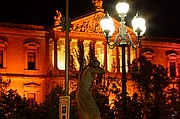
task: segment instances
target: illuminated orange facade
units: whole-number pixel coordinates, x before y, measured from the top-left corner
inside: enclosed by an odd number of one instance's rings
[[[58,84],[62,85],[64,88],[65,80],[65,32],[62,31],[62,27],[58,25],[60,24],[62,17],[57,10],[57,16],[53,17],[55,21],[51,30],[45,30],[43,26],[28,25],[22,24],[0,23],[0,75],[4,80],[11,79],[11,82],[8,88],[17,89],[18,93],[40,103],[45,99],[45,95],[48,94],[52,87]],[[69,43],[70,53],[75,61],[74,64],[78,71],[79,66],[75,52],[78,47],[77,43],[80,42],[84,45],[84,52],[86,57],[89,52],[89,47],[92,47],[96,57],[101,63],[108,72],[105,75],[105,79],[106,83],[103,85],[107,85],[107,82],[117,82],[121,83],[121,48],[117,47],[113,49],[109,49],[106,43],[106,40],[99,24],[100,21],[104,15],[104,11],[101,4],[94,3],[96,8],[94,12],[88,14],[72,20],[71,22],[72,26],[71,30],[69,33]],[[142,45],[141,49],[134,50],[134,49],[130,47],[126,48],[126,68],[128,73],[130,65],[133,59],[138,57],[141,51],[141,54],[146,56],[147,59],[152,61],[153,63],[160,64],[169,69],[169,76],[173,79],[177,79],[180,74],[180,61],[179,57],[180,53],[180,39],[165,38],[159,37],[154,37],[144,36],[142,39]],[[130,75],[127,74],[128,79],[127,84],[127,91],[131,93],[135,91],[135,87],[130,79]],[[127,27],[127,31],[131,36],[134,41],[136,40],[135,36],[131,28]],[[120,25],[118,21],[114,19],[114,23],[116,27],[116,34]],[[69,83],[70,91],[73,84]],[[114,37],[113,35],[112,40],[113,42]]]
[[[46,75],[48,68],[48,52],[46,48],[48,47],[48,43],[46,38],[45,35],[46,35],[43,27],[41,26],[25,25],[17,24],[1,23],[0,26],[0,53],[1,51],[0,60],[0,67],[1,65],[0,72],[1,77],[2,76],[3,80],[10,79],[11,79],[11,82],[8,88],[17,89],[18,93],[22,95],[28,96],[32,98],[38,100],[36,101],[41,102],[44,100],[44,96],[46,93],[46,87],[45,83]]]

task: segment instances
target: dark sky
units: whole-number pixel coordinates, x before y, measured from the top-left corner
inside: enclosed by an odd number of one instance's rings
[[[137,11],[139,10],[141,14],[146,20],[147,31],[146,31],[145,35],[152,36],[171,37],[180,38],[180,0],[174,0],[170,1],[164,0],[126,0],[130,6],[129,12],[128,12],[126,20],[127,20],[127,25],[131,27],[131,21]],[[54,13],[55,15],[55,10],[58,9],[62,14],[65,18],[65,0],[2,0],[0,3],[0,22],[22,23],[49,26],[52,24]],[[69,15],[72,19],[90,12],[92,8],[91,0],[69,0],[70,11]],[[119,0],[104,0],[103,8],[108,11],[110,15],[118,20],[117,13],[115,7]]]

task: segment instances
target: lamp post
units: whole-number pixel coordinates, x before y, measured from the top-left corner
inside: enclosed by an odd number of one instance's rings
[[[125,25],[126,21],[125,23],[126,12],[127,13],[129,9],[129,5],[127,3],[123,2],[119,2],[116,6],[116,9],[118,13],[121,20],[120,23],[119,32],[120,33],[116,34],[115,39],[113,44],[110,43],[110,39],[115,30],[115,26],[113,25],[113,21],[111,17],[110,17],[108,13],[105,16],[100,22],[100,24],[104,33],[105,33],[105,37],[107,41],[107,43],[110,49],[112,49],[116,46],[118,46],[122,48],[122,98],[123,102],[122,105],[123,113],[123,117],[124,119],[127,118],[127,107],[126,96],[127,98],[126,85],[127,80],[126,77],[126,72],[125,55],[125,50],[128,45],[132,46],[134,48],[138,48],[140,45],[140,39],[141,37],[144,33],[146,29],[145,22],[146,21],[142,18],[138,16],[138,12],[132,21],[133,29],[133,30],[137,37],[137,42],[135,45],[132,41],[130,34],[127,33],[127,29]]]
[[[65,46],[66,44],[65,53],[65,95],[68,96],[69,90],[69,50],[70,52],[69,45],[69,0],[66,0],[66,33]]]

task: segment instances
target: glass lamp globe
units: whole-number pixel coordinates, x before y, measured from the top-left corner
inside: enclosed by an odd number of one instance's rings
[[[101,18],[100,24],[102,28],[102,29],[107,37],[111,37],[115,30],[115,26],[114,26],[112,18],[110,17],[108,13],[107,13],[105,17],[102,19]]]
[[[138,16],[138,12],[134,18],[133,18],[132,22],[133,30],[136,34],[137,36],[139,34],[141,37],[145,32],[146,31],[145,20],[143,18]]]
[[[127,13],[129,9],[129,5],[127,3],[123,2],[119,2],[116,6],[117,13],[118,12],[121,16],[121,14],[125,15]]]

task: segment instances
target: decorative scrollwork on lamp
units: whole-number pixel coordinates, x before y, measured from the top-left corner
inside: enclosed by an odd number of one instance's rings
[[[119,16],[121,20],[120,23],[119,32],[120,33],[116,34],[115,39],[113,44],[110,43],[110,39],[112,36],[114,32],[115,28],[112,18],[110,17],[108,13],[106,13],[106,14],[102,20],[101,19],[100,24],[105,34],[105,37],[107,41],[109,48],[113,49],[115,46],[130,45],[134,48],[138,48],[140,45],[140,40],[141,36],[145,33],[146,28],[145,24],[145,20],[141,17],[140,18],[139,13],[138,11],[136,15],[133,19],[132,22],[133,30],[137,37],[137,42],[135,45],[132,41],[130,34],[127,33],[127,29],[125,25],[126,22],[125,21],[126,14],[129,8],[129,6],[128,4],[123,2],[124,3],[118,3],[116,6],[116,8],[119,14],[118,16]]]

